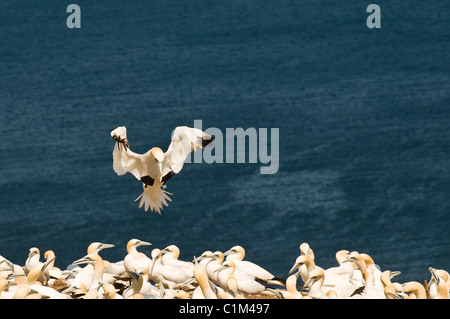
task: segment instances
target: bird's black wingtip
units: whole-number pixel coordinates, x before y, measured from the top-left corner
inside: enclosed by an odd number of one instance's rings
[[[202,148],[206,147],[208,145],[213,141],[214,141],[215,137],[214,135],[211,135],[210,139],[202,139]]]

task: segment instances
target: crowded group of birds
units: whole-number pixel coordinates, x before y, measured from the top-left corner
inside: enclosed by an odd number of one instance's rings
[[[22,266],[0,256],[0,299],[203,299],[319,299],[342,298],[383,299],[448,299],[450,286],[450,277],[448,272],[442,269],[429,268],[431,278],[422,283],[414,281],[399,283],[392,279],[400,272],[387,270],[381,271],[369,254],[353,251],[341,250],[336,253],[337,266],[325,269],[316,265],[314,253],[308,243],[302,243],[299,247],[299,254],[293,263],[286,279],[279,278],[260,266],[245,258],[245,249],[241,246],[235,246],[225,252],[217,251],[206,251],[190,260],[180,260],[180,248],[175,245],[170,245],[162,249],[152,248],[150,254],[144,253],[140,247],[153,244],[137,239],[130,239],[127,244],[124,259],[113,263],[101,257],[101,251],[116,245],[93,242],[88,246],[86,255],[74,261],[65,270],[55,266],[56,256],[52,250],[46,251],[42,257],[38,247],[30,248],[28,257]]]

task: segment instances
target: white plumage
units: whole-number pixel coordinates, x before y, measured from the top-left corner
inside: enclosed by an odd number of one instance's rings
[[[145,211],[149,210],[161,213],[163,205],[168,206],[167,201],[171,201],[170,197],[171,193],[164,191],[167,181],[174,175],[180,172],[189,153],[202,149],[212,141],[215,137],[205,133],[199,129],[185,126],[178,127],[173,131],[171,143],[165,153],[158,147],[154,147],[144,154],[138,154],[131,151],[125,126],[121,126],[111,131],[111,137],[115,139],[116,143],[113,152],[113,169],[119,175],[123,175],[128,172],[132,174],[139,180],[143,181],[143,192],[136,200],[140,200],[139,207],[144,206]]]

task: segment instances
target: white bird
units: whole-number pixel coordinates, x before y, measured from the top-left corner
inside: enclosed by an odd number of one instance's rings
[[[325,277],[324,271],[320,268],[315,268],[309,273],[309,277],[304,286],[305,287],[309,287],[309,289],[308,296],[314,299],[329,299],[330,297],[322,291],[322,287],[324,280],[324,275]]]
[[[193,275],[197,281],[201,290],[204,299],[217,299],[217,296],[210,283],[206,271],[205,267],[203,264],[199,264],[195,258],[195,262],[193,271]]]
[[[76,268],[72,270],[75,272],[75,277],[70,280],[70,287],[66,289],[68,289],[68,291],[80,288],[81,284],[82,284],[89,290],[92,280],[94,273],[94,263],[87,263],[86,267],[80,268]],[[105,268],[109,266],[109,262],[101,258],[98,254],[101,250],[108,248],[112,248],[116,246],[112,244],[106,244],[99,242],[92,242],[87,249],[87,255],[84,257],[96,254],[102,260],[103,266],[103,273],[102,277],[104,282],[111,282],[115,280],[113,274],[109,273],[105,273]],[[77,265],[74,261],[72,265]]]
[[[410,281],[403,284],[402,293],[406,294],[408,300],[409,299],[427,299],[427,295],[426,290],[423,285],[418,282],[414,281]]]
[[[324,278],[323,289],[331,289],[335,291],[338,298],[347,298],[351,296],[354,292],[362,286],[361,280],[357,281],[360,284],[356,284],[352,281],[355,274],[355,269],[358,269],[358,268],[357,265],[351,262],[344,262],[347,258],[350,252],[346,250],[339,250],[335,256],[339,266],[329,268],[324,270],[325,277]],[[358,270],[358,275],[361,272]]]
[[[300,243],[299,248],[301,255],[305,255],[309,257],[313,260],[315,259],[315,256],[313,251],[308,243],[305,242],[301,244]]]
[[[117,293],[115,288],[113,284],[108,283],[104,283],[102,284],[103,294],[103,299],[123,299],[123,297],[119,294]]]
[[[192,262],[188,262],[181,260],[178,259],[180,255],[180,251],[179,248],[175,245],[170,245],[162,250],[161,249],[162,257],[162,264],[166,265],[170,265],[180,269],[193,276],[194,265]]]
[[[77,265],[82,264],[86,264],[93,265],[94,270],[92,274],[90,273],[85,274],[86,278],[82,280],[87,290],[91,290],[96,288],[101,285],[104,281],[103,277],[105,268],[103,259],[96,253],[92,253],[85,256],[73,262],[73,264]]]
[[[236,274],[235,271],[236,267],[234,261],[228,260],[223,263],[221,267],[217,270],[218,274],[218,278],[220,285],[222,289],[227,290],[227,281],[228,277],[232,275],[236,278],[238,285],[238,293],[245,295],[262,293],[266,291],[266,286],[255,280],[253,276],[248,276],[242,273]]]
[[[239,293],[239,289],[237,280],[235,276],[234,275],[230,275],[226,280],[226,291],[225,291],[227,296],[231,296],[230,297],[226,299],[245,299],[245,297],[241,294]]]
[[[134,295],[140,293],[143,286],[144,280],[143,275],[145,270],[147,269],[142,267],[136,270],[136,272],[134,271],[129,270],[128,273],[129,274],[131,278],[131,282],[130,286],[125,289],[122,294],[123,298],[126,299],[132,299]]]
[[[224,255],[223,253],[219,251],[215,251],[214,253],[210,252],[206,252],[201,255],[197,260],[201,263],[203,264],[205,261],[205,266],[208,278],[215,284],[217,285],[219,284],[218,277],[217,278],[218,273],[216,270],[220,268],[224,260]]]
[[[449,290],[447,284],[448,278],[449,280],[449,275],[447,271],[440,269],[435,269],[429,266],[429,270],[432,276],[430,281],[428,285],[429,289],[430,299],[449,299]]]
[[[164,265],[162,262],[162,254],[160,249],[156,248],[151,251],[152,262],[153,261],[150,269],[148,269],[149,279],[153,280],[154,282],[164,286],[164,287],[172,289],[183,286],[182,285],[193,276],[180,269],[171,265]]]
[[[33,268],[38,267],[42,267],[43,263],[43,262],[40,261],[40,251],[37,247],[34,247],[30,248],[28,256],[24,266],[25,273],[28,274]],[[48,281],[50,277],[50,274],[48,268],[44,268],[43,272],[37,280],[43,284],[47,284]]]
[[[277,277],[265,269],[258,265],[254,263],[249,261],[243,260],[245,256],[245,249],[241,246],[238,245],[231,248],[231,249],[224,253],[227,261],[232,260],[234,263],[236,268],[235,270],[235,274],[239,274],[241,273],[245,275],[250,276],[257,280],[265,282],[268,284],[271,284],[285,286],[285,280]]]
[[[296,259],[295,263],[289,272],[289,274],[291,274],[296,270],[297,270],[303,281],[305,283],[309,280],[310,276],[310,274],[314,269],[318,268],[322,270],[324,270],[320,267],[316,266],[316,265],[313,259],[307,255],[301,255],[296,258]]]
[[[151,260],[148,256],[143,253],[138,251],[137,248],[141,246],[147,246],[152,245],[151,243],[139,240],[140,239],[130,239],[127,244],[127,254],[124,259],[124,263],[123,264],[127,272],[128,271],[137,272],[138,269],[142,267],[148,269],[151,265]]]
[[[140,200],[139,207],[144,206],[145,211],[150,209],[161,214],[162,205],[168,206],[167,201],[171,201],[169,193],[162,189],[166,187],[167,181],[174,175],[180,172],[189,153],[202,149],[212,142],[215,137],[205,133],[199,129],[185,126],[176,127],[172,135],[171,143],[165,153],[158,147],[154,147],[144,154],[139,154],[131,151],[125,126],[121,126],[111,131],[111,137],[117,141],[113,151],[113,169],[119,175],[123,175],[128,172],[134,175],[138,180],[142,181],[144,191],[135,201]]]
[[[303,295],[297,290],[297,279],[299,275],[299,272],[296,273],[291,275],[286,279],[286,289],[284,290],[278,289],[274,290],[270,289],[269,291],[273,293],[276,296],[282,299],[302,299]]]

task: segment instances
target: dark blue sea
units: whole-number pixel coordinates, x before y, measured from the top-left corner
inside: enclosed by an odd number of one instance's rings
[[[189,260],[207,250],[227,250],[238,243],[247,250],[246,258],[285,278],[299,253],[298,245],[307,241],[316,254],[316,263],[323,268],[337,265],[334,255],[340,248],[368,253],[382,269],[402,271],[397,281],[430,280],[429,266],[450,270],[450,9],[444,0],[375,1],[381,7],[381,28],[369,29],[366,24],[368,1],[270,1],[266,0],[188,1],[175,0],[81,1],[2,1],[0,12],[0,255],[23,266],[30,247],[56,251],[56,265],[62,268],[86,254],[86,248],[93,240],[117,245],[100,254],[111,262],[124,259],[128,239],[138,238],[154,245],[140,249],[145,253],[174,244],[181,248],[181,259]],[[159,215],[139,208],[134,200],[142,191],[142,185],[130,174],[119,176],[112,170],[113,141],[109,132],[117,126],[126,126],[132,150],[142,154],[153,146],[168,147],[172,130],[179,125],[193,125],[195,120],[202,120],[203,128],[279,128],[279,171],[271,175],[260,175],[261,163],[189,163],[167,183],[173,201]],[[69,29],[66,24],[68,4],[75,2],[81,9],[81,28]]]

